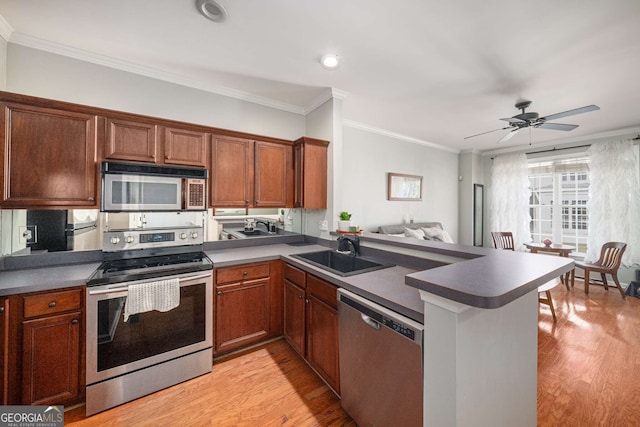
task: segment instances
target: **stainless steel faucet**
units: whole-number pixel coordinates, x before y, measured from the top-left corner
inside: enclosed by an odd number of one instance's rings
[[[351,256],[358,256],[360,253],[360,243],[358,235],[349,236],[345,235],[342,235],[337,238],[338,246],[337,250],[341,252],[345,252],[349,251]]]

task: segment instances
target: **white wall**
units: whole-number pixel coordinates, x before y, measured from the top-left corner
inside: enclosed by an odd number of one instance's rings
[[[6,84],[6,77],[7,49],[8,43],[4,38],[0,37],[0,90],[5,90]]]
[[[9,44],[7,52],[7,91],[133,113],[199,124],[267,136],[293,140],[305,135],[305,120],[304,116],[164,81],[14,44]]]
[[[439,150],[415,143],[408,142],[357,128],[345,126],[344,133],[342,195],[340,206],[335,207],[337,211],[347,210],[353,214],[352,223],[368,231],[377,231],[377,226],[409,222],[412,218],[415,222],[440,221],[456,242],[458,238],[458,154]],[[387,201],[387,176],[388,172],[423,176],[423,201]]]

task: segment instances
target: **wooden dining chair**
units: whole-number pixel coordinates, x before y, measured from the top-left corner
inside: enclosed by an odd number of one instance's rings
[[[610,274],[623,299],[626,299],[625,293],[621,286],[617,276],[617,272],[621,263],[622,256],[628,244],[621,242],[607,242],[602,246],[599,259],[593,264],[575,261],[575,267],[584,269],[585,294],[589,294],[590,276],[590,272],[600,273],[605,290],[608,290],[608,283],[606,278],[606,274]],[[575,273],[575,268],[571,273],[571,286],[574,287]]]
[[[514,240],[512,232],[491,232],[493,242],[496,249],[500,249],[515,250]]]
[[[539,303],[547,304],[550,308],[554,322],[557,321],[555,310],[551,296],[551,290],[560,283],[560,279],[556,278],[538,287],[539,297]],[[515,251],[515,246],[512,232],[491,232],[493,242],[496,249],[502,249]]]

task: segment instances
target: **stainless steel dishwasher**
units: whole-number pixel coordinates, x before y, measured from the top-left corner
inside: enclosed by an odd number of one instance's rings
[[[340,288],[338,292],[340,377],[342,406],[360,427],[379,426],[422,426],[423,414],[423,353],[422,349],[423,325],[344,289]]]

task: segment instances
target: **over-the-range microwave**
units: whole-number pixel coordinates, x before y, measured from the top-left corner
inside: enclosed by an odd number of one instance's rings
[[[129,163],[104,161],[101,168],[102,178],[102,195],[101,212],[165,211],[206,210],[206,185],[209,172],[205,169],[185,167],[163,166],[141,163]]]

